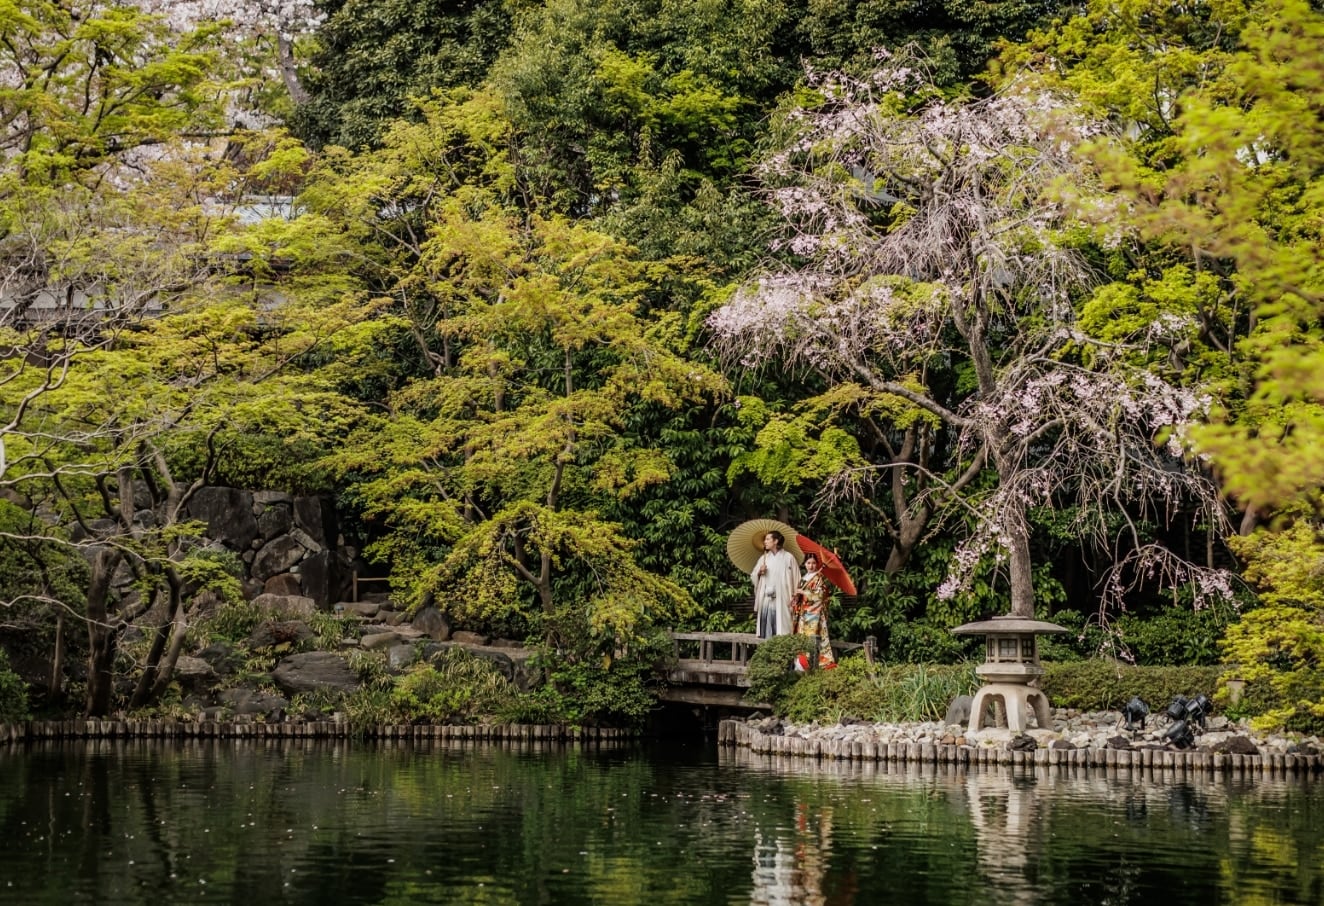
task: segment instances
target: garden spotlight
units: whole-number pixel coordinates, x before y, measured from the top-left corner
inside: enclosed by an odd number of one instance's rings
[[[1185,749],[1191,747],[1194,743],[1194,734],[1187,720],[1177,720],[1164,735],[1166,740],[1179,749]]]
[[[1122,712],[1125,722],[1125,730],[1132,732],[1145,727],[1145,720],[1150,712],[1149,706],[1138,696],[1133,696],[1123,707]]]
[[[1205,694],[1199,694],[1186,703],[1186,715],[1188,719],[1194,721],[1203,729],[1205,725],[1205,719],[1212,710],[1214,704]]]

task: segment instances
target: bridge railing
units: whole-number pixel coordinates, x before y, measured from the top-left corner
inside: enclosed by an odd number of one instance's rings
[[[672,632],[676,662],[668,672],[668,686],[661,695],[663,700],[698,705],[718,705],[767,711],[769,705],[744,701],[744,696],[749,684],[747,673],[749,660],[762,640],[752,633],[708,632]],[[839,655],[849,650],[863,648],[871,664],[876,644],[871,636],[864,644],[833,641],[833,647]]]
[[[675,646],[676,671],[693,674],[727,675],[743,677],[750,658],[761,640],[753,633],[724,633],[679,632],[671,633]]]

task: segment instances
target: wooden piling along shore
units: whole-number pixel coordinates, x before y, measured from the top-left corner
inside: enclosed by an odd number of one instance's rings
[[[1094,748],[1059,749],[1041,748],[1030,751],[1010,751],[1004,746],[964,746],[927,743],[879,743],[865,740],[819,739],[764,734],[743,721],[725,720],[718,724],[718,745],[744,747],[754,753],[821,759],[911,763],[962,764],[969,765],[1056,766],[1090,768],[1158,768],[1217,773],[1258,774],[1269,776],[1316,775],[1324,771],[1324,756],[1271,753],[1257,755],[1225,754],[1196,749],[1188,750],[1145,748],[1126,749]]]
[[[360,727],[337,721],[301,721],[276,723],[207,721],[73,719],[60,721],[33,721],[15,725],[0,725],[0,744],[63,739],[178,739],[193,738],[272,739],[314,738],[337,739],[448,740],[588,743],[631,739],[638,734],[621,728],[506,724],[482,725],[404,725],[388,724]]]

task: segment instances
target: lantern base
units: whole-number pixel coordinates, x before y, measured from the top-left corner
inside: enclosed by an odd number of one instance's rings
[[[1052,725],[1048,700],[1043,690],[1022,684],[1008,683],[992,683],[981,687],[974,696],[971,707],[968,731],[972,735],[985,727],[986,713],[990,705],[998,705],[1005,716],[1008,729],[1013,732],[1023,732],[1026,728],[1026,713],[1029,709],[1034,715],[1038,728],[1047,730]]]

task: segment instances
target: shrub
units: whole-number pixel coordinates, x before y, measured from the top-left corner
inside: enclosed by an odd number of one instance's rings
[[[1156,712],[1163,709],[1178,694],[1192,696],[1201,693],[1213,696],[1224,668],[1213,666],[1155,667],[1139,667],[1096,658],[1084,661],[1045,664],[1046,674],[1039,684],[1054,706],[1087,711],[1119,710],[1133,696],[1139,696]]]
[[[771,705],[776,712],[782,713],[786,696],[800,675],[794,670],[794,660],[801,653],[807,654],[808,645],[802,637],[793,635],[772,637],[760,643],[750,658],[746,673],[749,683],[746,699],[753,702],[762,702]]]
[[[378,725],[392,722],[395,714],[391,689],[380,684],[363,685],[358,689],[346,695],[341,705],[351,731],[357,735],[363,735],[370,729]]]
[[[482,717],[495,715],[506,707],[514,694],[512,687],[494,665],[459,648],[450,648],[441,652],[432,662],[417,664],[397,680],[391,694],[392,705],[400,718],[411,721],[423,720],[435,724],[473,721]]]
[[[504,715],[509,719],[518,722],[639,727],[656,705],[654,687],[659,665],[670,653],[670,641],[661,634],[635,641],[628,651],[616,656],[594,656],[589,652],[576,655],[549,650],[542,652],[533,664],[544,671],[547,682],[514,701]]]
[[[27,687],[21,677],[10,668],[7,654],[0,648],[0,724],[20,723],[29,718]]]
[[[887,649],[887,660],[895,662],[939,664],[956,664],[969,659],[979,647],[977,640],[952,634],[950,625],[943,625],[921,618],[892,626]]]
[[[942,719],[953,696],[971,693],[977,684],[971,663],[951,665],[907,664],[871,667],[861,654],[842,658],[834,670],[812,670],[802,674],[793,670],[792,659],[806,646],[795,636],[782,636],[763,642],[751,659],[748,674],[750,679],[749,700],[768,702],[776,713],[798,722],[838,722],[847,717],[876,722],[930,721]]]
[[[1218,640],[1235,618],[1235,612],[1227,607],[1207,607],[1200,610],[1174,605],[1154,616],[1144,618],[1129,614],[1119,617],[1117,621],[1122,643],[1130,649],[1137,664],[1174,666],[1179,665],[1215,666],[1221,662]]]
[[[202,621],[201,629],[209,641],[224,641],[232,643],[238,643],[246,640],[266,617],[262,608],[250,601],[242,599],[223,603],[211,614]]]
[[[1227,660],[1237,663],[1240,676],[1248,682],[1249,696],[1239,706],[1257,730],[1285,729],[1315,734],[1324,730],[1324,618],[1324,524],[1311,512],[1294,513],[1295,521],[1276,532],[1260,531],[1228,542],[1247,564],[1243,577],[1261,591],[1263,604],[1229,627],[1222,643]]]

